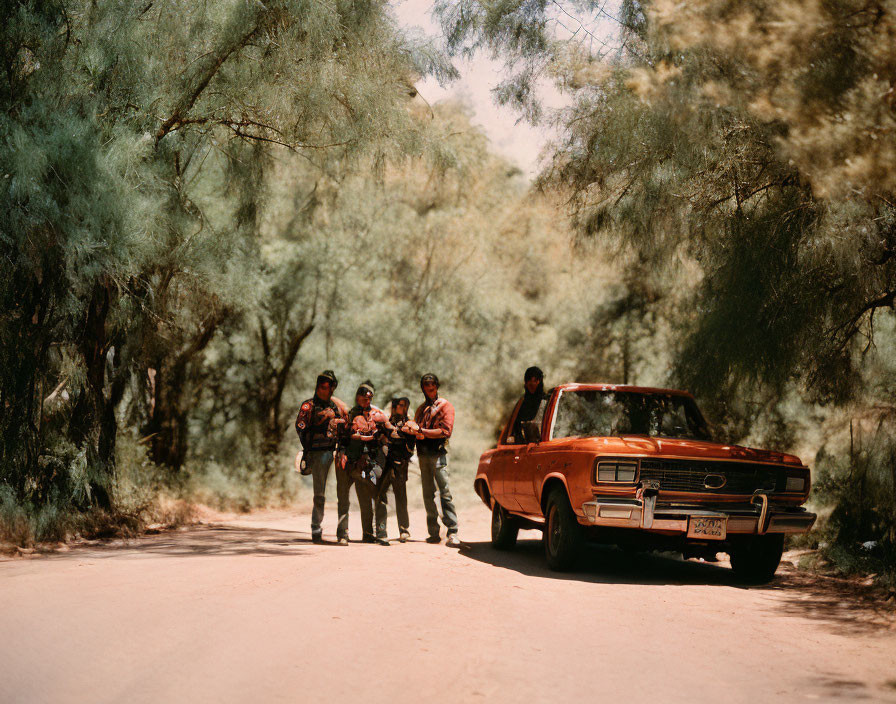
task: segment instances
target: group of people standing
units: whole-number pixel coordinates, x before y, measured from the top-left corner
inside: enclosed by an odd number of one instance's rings
[[[394,495],[400,542],[406,542],[410,536],[406,486],[410,459],[417,452],[427,519],[428,543],[440,543],[439,515],[435,501],[436,490],[440,496],[443,523],[447,531],[446,546],[459,547],[457,515],[448,483],[448,442],[453,430],[455,412],[451,403],[439,395],[439,378],[433,373],[424,374],[419,383],[425,399],[410,418],[410,400],[405,397],[392,398],[389,416],[371,403],[375,392],[372,382],[365,381],[357,389],[352,409],[333,395],[339,382],[331,369],[318,375],[314,396],[302,403],[295,425],[303,448],[299,470],[312,478],[314,499],[311,521],[312,542],[323,543],[321,526],[325,505],[325,490],[330,468],[335,462],[337,489],[337,540],[339,545],[348,545],[349,496],[354,483],[361,512],[363,541],[387,545],[387,491],[390,486]]]

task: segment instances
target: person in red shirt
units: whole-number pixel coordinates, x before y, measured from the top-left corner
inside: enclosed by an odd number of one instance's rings
[[[446,546],[459,547],[457,515],[448,483],[448,440],[452,434],[455,416],[454,407],[445,399],[439,396],[439,379],[434,373],[423,374],[420,384],[425,397],[424,403],[419,406],[415,414],[415,421],[419,427],[417,438],[417,450],[429,536],[427,542],[440,543],[439,515],[435,502],[435,493],[438,488],[442,510],[442,521],[447,530]]]

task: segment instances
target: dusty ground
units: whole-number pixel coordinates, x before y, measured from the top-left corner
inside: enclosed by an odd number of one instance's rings
[[[489,547],[487,509],[464,501],[461,550],[417,542],[387,547],[354,543],[348,547],[310,544],[308,518],[297,511],[217,518],[214,523],[122,543],[83,546],[55,554],[0,561],[0,702],[266,702],[270,701],[459,702],[629,701],[640,702],[896,701],[896,632],[891,612],[872,601],[858,601],[832,581],[811,578],[784,564],[772,585],[747,589],[734,584],[726,567],[591,548],[580,571],[562,576],[545,570],[538,533],[525,533],[517,551],[499,554]],[[411,519],[415,538],[425,537],[424,515],[417,509]],[[329,503],[324,532],[333,538],[335,515]],[[352,516],[353,535],[359,530],[357,513]]]

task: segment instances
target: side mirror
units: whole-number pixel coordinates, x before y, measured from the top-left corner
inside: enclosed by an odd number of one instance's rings
[[[536,421],[526,421],[521,424],[521,431],[522,439],[527,443],[536,443],[541,441],[541,424]]]

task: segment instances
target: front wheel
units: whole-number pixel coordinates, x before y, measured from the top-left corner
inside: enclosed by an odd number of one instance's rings
[[[559,487],[555,487],[548,495],[545,514],[545,524],[543,538],[546,560],[550,569],[557,571],[567,571],[573,567],[578,557],[582,540],[582,532],[565,491]]]
[[[769,534],[760,536],[751,536],[732,544],[729,553],[732,570],[739,579],[745,582],[756,584],[769,582],[773,578],[782,557],[784,538],[784,534]]]
[[[519,529],[519,523],[517,519],[506,511],[500,504],[495,501],[492,514],[491,531],[491,541],[494,548],[498,550],[507,550],[512,549],[515,545],[517,540]]]

